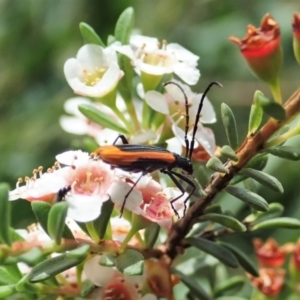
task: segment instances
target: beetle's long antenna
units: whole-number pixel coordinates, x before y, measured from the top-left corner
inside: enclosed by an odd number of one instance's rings
[[[177,86],[180,89],[184,96],[185,102],[185,108],[186,112],[185,117],[186,117],[185,132],[185,136],[184,136],[186,147],[186,157],[188,157],[190,149],[189,141],[188,140],[187,136],[189,128],[189,108],[187,96],[182,87],[183,86],[181,86],[175,82],[170,81],[170,82],[165,83],[164,86],[168,85],[169,84],[173,84]]]
[[[210,89],[213,85],[218,85],[219,87],[223,87],[222,84],[216,81],[212,81],[207,87],[202,95],[198,109],[195,120],[192,137],[190,148],[187,156],[191,161],[192,154],[194,147],[195,137],[198,126],[198,123],[200,118],[200,114],[203,107],[203,104],[205,97]]]

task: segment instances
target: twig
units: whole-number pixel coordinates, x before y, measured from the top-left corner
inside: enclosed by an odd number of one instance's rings
[[[229,183],[232,178],[256,155],[262,150],[265,142],[279,129],[287,123],[289,123],[300,111],[300,89],[298,89],[287,101],[284,106],[286,113],[286,119],[283,121],[278,121],[272,118],[268,120],[266,124],[255,134],[253,136],[247,137],[237,152],[238,159],[238,163],[234,165],[230,160],[224,165],[229,172],[225,175],[221,175],[220,173],[216,173],[212,176],[211,180],[205,189],[207,196],[196,201],[193,206],[191,206],[184,217],[176,223],[173,226],[165,243],[166,249],[166,253],[170,260],[170,262],[175,258],[178,253],[182,252],[182,241],[197,220],[199,216],[203,215],[203,212],[207,205],[209,205],[218,193],[222,191]]]

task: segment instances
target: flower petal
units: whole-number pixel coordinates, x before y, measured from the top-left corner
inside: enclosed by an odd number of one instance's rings
[[[131,187],[130,185],[124,182],[114,182],[107,191],[110,196],[111,200],[116,204],[122,207],[126,194],[130,191]],[[141,192],[135,189],[134,188],[128,196],[125,203],[125,208],[129,210],[130,211],[132,211],[142,203],[143,201]]]
[[[157,111],[163,114],[169,114],[169,108],[165,98],[162,94],[156,91],[148,91],[145,95],[145,100],[150,107],[156,111]]]
[[[75,194],[73,194],[69,196],[66,196],[66,201],[68,202],[69,206],[67,215],[76,221],[81,222],[89,222],[94,220],[100,215],[101,211],[102,204],[109,199],[109,195],[98,196],[100,195],[90,196]]]

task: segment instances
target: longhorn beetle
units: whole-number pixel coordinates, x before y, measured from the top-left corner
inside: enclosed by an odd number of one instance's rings
[[[185,157],[167,150],[163,148],[155,146],[130,144],[124,135],[119,135],[112,145],[106,146],[100,146],[95,152],[91,153],[91,158],[99,158],[113,167],[121,169],[125,171],[136,173],[141,172],[141,176],[136,181],[125,196],[120,211],[120,217],[122,216],[126,201],[128,197],[141,178],[145,175],[152,172],[157,171],[168,175],[173,182],[181,192],[182,194],[170,201],[171,207],[179,218],[178,213],[172,204],[183,196],[185,191],[178,179],[182,180],[192,187],[192,190],[184,201],[184,215],[186,210],[186,203],[196,189],[195,183],[187,176],[193,174],[193,166],[191,161],[192,153],[194,148],[195,138],[201,111],[203,106],[204,99],[210,88],[215,84],[221,87],[223,86],[219,83],[215,81],[209,84],[206,89],[201,98],[195,120],[191,142],[188,141],[189,119],[189,106],[187,97],[182,87],[174,82],[168,82],[163,85],[174,84],[180,89],[184,96],[185,102],[186,117],[185,134],[186,153]],[[174,167],[183,170],[183,174],[173,171]],[[116,145],[116,143],[120,138],[123,143],[122,145]]]

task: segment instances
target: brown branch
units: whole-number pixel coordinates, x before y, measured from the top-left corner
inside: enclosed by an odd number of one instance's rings
[[[272,118],[255,134],[251,137],[247,137],[237,152],[238,157],[239,159],[237,164],[233,164],[230,160],[224,165],[228,171],[228,173],[224,175],[216,172],[212,177],[211,180],[205,189],[207,196],[196,201],[188,210],[184,218],[175,223],[169,234],[168,238],[165,243],[166,249],[166,253],[170,260],[170,262],[174,259],[176,255],[182,252],[182,241],[197,220],[198,217],[203,214],[205,207],[210,204],[217,194],[223,190],[229,183],[232,178],[256,155],[262,150],[265,142],[279,129],[284,125],[290,122],[300,111],[300,89],[298,89],[287,101],[284,106],[286,113],[286,119],[283,121],[277,121]]]

